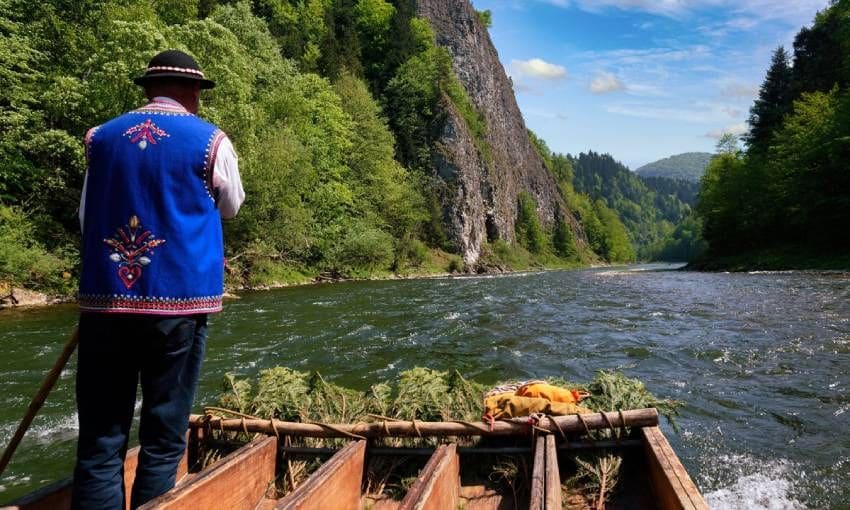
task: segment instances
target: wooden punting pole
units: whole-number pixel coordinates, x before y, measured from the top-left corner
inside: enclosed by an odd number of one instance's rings
[[[265,419],[241,418],[227,419],[206,415],[191,415],[189,424],[191,428],[208,427],[212,430],[239,431],[272,435],[286,435],[317,438],[342,437],[361,439],[383,437],[485,436],[502,436],[527,434],[532,430],[528,422],[498,421],[493,424],[461,422],[380,421],[368,423],[346,424],[332,424],[289,422]],[[657,426],[658,414],[655,408],[624,411],[550,417],[542,419],[534,427],[552,433],[572,434],[610,428]]]

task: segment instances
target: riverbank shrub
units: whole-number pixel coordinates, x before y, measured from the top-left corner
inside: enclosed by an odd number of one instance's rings
[[[0,281],[10,287],[22,287],[52,294],[63,295],[73,291],[77,282],[70,276],[77,255],[71,246],[50,251],[37,241],[35,233],[36,225],[19,210],[0,204]]]
[[[404,238],[399,242],[399,246],[396,252],[396,259],[393,265],[395,270],[398,272],[407,268],[421,269],[428,257],[428,246],[418,239]]]
[[[481,258],[481,263],[490,266],[511,270],[524,270],[536,266],[535,257],[527,250],[522,246],[516,243],[510,244],[504,240],[498,239],[492,242],[482,245]]]
[[[386,232],[363,223],[356,223],[345,232],[341,234],[341,239],[328,261],[331,268],[345,273],[349,273],[359,268],[370,270],[387,269],[393,261],[394,249],[394,244],[392,236]]]

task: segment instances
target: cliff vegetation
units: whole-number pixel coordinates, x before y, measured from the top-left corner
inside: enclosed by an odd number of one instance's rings
[[[131,82],[156,52],[175,47],[193,54],[218,87],[203,94],[201,115],[219,125],[235,143],[248,199],[237,219],[226,223],[229,286],[249,286],[308,281],[318,275],[369,276],[482,269],[494,266],[574,265],[599,259],[584,245],[584,232],[560,199],[552,176],[532,161],[517,166],[516,175],[503,175],[508,162],[492,142],[509,135],[489,126],[488,115],[501,115],[515,125],[514,111],[490,107],[468,93],[469,79],[491,80],[493,90],[501,91],[502,66],[474,69],[458,67],[458,48],[470,42],[460,37],[452,50],[437,42],[453,40],[451,29],[442,21],[455,5],[376,0],[269,0],[221,2],[215,0],[120,3],[110,0],[25,2],[18,0],[0,0],[0,279],[5,284],[57,294],[72,294],[79,269],[79,231],[77,209],[85,168],[81,139],[87,129],[143,103],[142,91]],[[467,27],[476,51],[495,52],[486,33],[487,13],[476,13],[466,0],[461,3],[474,19]],[[481,191],[467,189],[471,166],[455,164],[458,149],[466,151],[483,174]],[[473,191],[479,195],[480,206],[469,213]],[[461,135],[452,146],[447,125]],[[531,147],[525,138],[511,142],[517,147]],[[494,189],[497,178],[510,188]]]

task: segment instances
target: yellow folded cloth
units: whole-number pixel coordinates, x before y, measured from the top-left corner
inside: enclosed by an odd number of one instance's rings
[[[577,390],[570,390],[558,387],[547,383],[534,382],[522,386],[518,388],[515,394],[519,396],[541,398],[543,398],[554,402],[577,403],[590,394]]]
[[[549,415],[559,415],[582,414],[590,413],[590,410],[570,402],[557,402],[546,399],[547,398],[519,396],[511,392],[492,395],[484,399],[485,417],[490,420],[508,419],[518,417],[523,417],[538,413]]]

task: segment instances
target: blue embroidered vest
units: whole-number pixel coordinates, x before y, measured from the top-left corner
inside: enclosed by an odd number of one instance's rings
[[[221,222],[212,193],[212,174],[216,149],[225,135],[213,125],[168,103],[152,102],[144,107],[124,114],[90,130],[86,137],[88,164],[82,245],[82,271],[79,296],[82,311],[167,315],[183,315],[221,311],[224,257]]]

